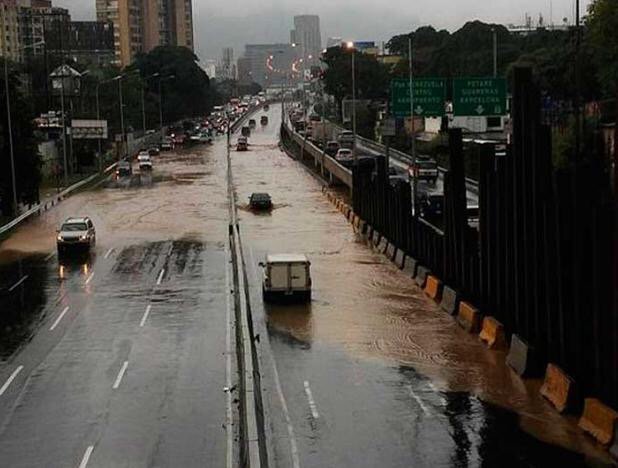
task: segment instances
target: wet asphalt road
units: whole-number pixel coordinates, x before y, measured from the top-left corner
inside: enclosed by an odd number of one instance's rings
[[[232,153],[234,179],[238,201],[246,201],[252,191],[270,192],[276,208],[269,214],[253,214],[240,205],[240,222],[251,287],[254,319],[261,336],[261,369],[272,450],[272,467],[361,467],[584,466],[585,457],[544,443],[522,430],[520,426],[553,443],[595,452],[572,427],[564,424],[542,400],[503,365],[504,356],[486,351],[477,340],[463,332],[399,271],[362,243],[340,213],[327,202],[320,183],[302,166],[277,149],[278,109],[269,114],[271,126],[253,131],[249,153]],[[259,262],[268,253],[305,252],[312,262],[313,298],[311,304],[292,306],[262,304]],[[516,409],[523,414],[521,421],[517,415],[485,401]]]
[[[229,267],[227,249],[226,141],[220,140],[211,147],[197,147],[156,157],[154,173],[139,184],[113,184],[74,196],[40,218],[24,226],[0,246],[0,354],[0,466],[19,467],[124,466],[223,467],[236,458],[235,430],[225,430],[235,396],[223,391],[234,372],[229,360]],[[583,466],[585,457],[534,438],[597,456],[598,452],[538,398],[537,393],[500,364],[504,357],[488,351],[463,332],[396,269],[361,243],[342,216],[325,199],[320,182],[277,148],[279,106],[271,106],[269,126],[253,131],[248,153],[232,152],[233,173],[256,331],[260,336],[259,348],[271,467]],[[304,252],[311,259],[315,293],[311,304],[292,306],[263,305],[258,262],[269,252]],[[97,228],[98,242],[93,256],[60,261],[54,254],[54,231],[65,216],[91,215]],[[270,214],[254,214],[245,205],[253,191],[270,192],[276,205]]]
[[[44,216],[24,226],[0,247],[1,365],[0,388],[0,467],[43,467],[108,466],[226,466],[228,448],[226,387],[227,259],[225,247],[227,214],[224,152],[203,146],[156,158],[153,176],[113,185],[72,197]],[[54,253],[55,230],[63,218],[73,215],[91,215],[97,229],[97,245],[93,254],[59,260]]]

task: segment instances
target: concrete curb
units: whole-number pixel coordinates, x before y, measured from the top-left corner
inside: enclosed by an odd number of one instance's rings
[[[93,181],[102,175],[97,173],[82,180],[69,187],[50,200],[48,200],[35,206],[10,222],[0,227],[0,235],[4,234],[36,214],[40,214],[50,209],[58,204],[73,192]],[[103,175],[105,175],[116,167],[117,163],[114,163],[103,171]]]
[[[568,407],[572,399],[574,391],[574,381],[561,368],[554,364],[548,363],[543,384],[540,390],[541,395],[549,401],[559,413],[564,412]]]
[[[489,316],[483,318],[482,327],[479,337],[482,341],[486,343],[489,349],[506,349],[506,339],[503,325],[493,317]]]

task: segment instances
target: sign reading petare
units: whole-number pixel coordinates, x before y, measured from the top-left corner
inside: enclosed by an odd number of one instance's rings
[[[446,95],[446,80],[439,78],[417,78],[412,80],[414,103],[414,116],[433,117],[444,115]],[[397,117],[409,117],[411,112],[410,97],[410,83],[408,79],[396,79],[391,82],[391,113]]]
[[[507,110],[506,85],[506,80],[502,78],[458,78],[453,80],[453,114],[456,116],[494,116],[505,115]]]

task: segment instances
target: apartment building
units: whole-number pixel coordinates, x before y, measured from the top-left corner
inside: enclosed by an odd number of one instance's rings
[[[96,0],[97,21],[108,21],[114,23],[114,43],[117,63],[122,66],[130,64],[139,52],[148,52],[160,45],[172,45],[188,47],[193,50],[193,25],[191,0]]]

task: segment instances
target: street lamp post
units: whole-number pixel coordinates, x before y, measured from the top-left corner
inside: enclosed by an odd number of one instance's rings
[[[162,82],[174,79],[176,75],[170,75],[165,77],[161,77],[158,73],[157,75],[159,79],[158,82],[159,105],[159,126],[161,134],[161,138],[163,139],[163,116],[162,103],[163,99],[162,88]]]
[[[13,198],[13,214],[17,216],[18,202],[16,183],[16,176],[12,130],[11,110],[9,89],[8,72],[8,58],[5,53],[4,60],[4,74],[7,110],[7,118],[9,138],[10,161],[11,165],[11,174]]]
[[[125,137],[124,114],[123,94],[122,91],[122,81],[123,75],[119,75],[117,78],[118,83],[119,95],[120,112],[121,134],[121,155],[125,157],[125,148],[126,144]]]
[[[418,171],[416,153],[415,123],[414,114],[414,103],[413,80],[413,42],[412,35],[410,35],[408,43],[409,49],[409,82],[410,104],[411,130],[411,144],[413,167],[413,194],[414,200],[413,198],[414,215],[417,216],[418,184]]]
[[[357,125],[356,116],[356,86],[355,53],[355,49],[354,42],[347,42],[347,48],[351,50],[352,56],[351,55],[352,77],[352,120],[353,142],[353,146],[352,150],[355,164],[357,163],[356,138]]]
[[[16,181],[16,172],[14,152],[14,147],[12,127],[9,78],[8,67],[8,55],[6,52],[6,45],[5,43],[4,58],[4,75],[6,99],[7,118],[7,122],[9,138],[9,148],[10,156],[11,174],[13,205],[13,214],[16,215],[18,208],[18,201]],[[19,51],[45,44],[44,40],[19,48]]]

